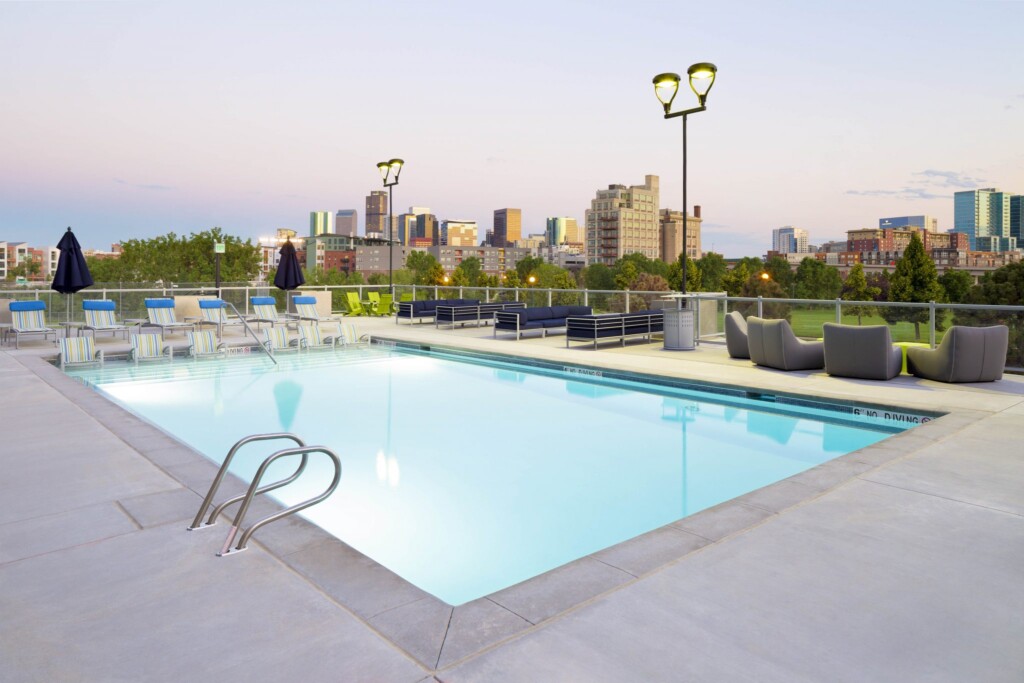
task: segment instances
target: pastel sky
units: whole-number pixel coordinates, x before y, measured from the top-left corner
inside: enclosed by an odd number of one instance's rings
[[[720,69],[705,112],[689,118],[689,200],[704,207],[703,246],[732,256],[764,254],[773,228],[792,224],[809,230],[812,243],[845,237],[845,230],[875,225],[881,216],[934,214],[942,230],[952,228],[953,191],[991,186],[1024,194],[1024,54],[1018,2],[823,3],[518,1],[514,2],[342,2],[0,2],[0,239],[52,245],[71,224],[85,247],[106,248],[117,240],[221,228],[253,239],[285,226],[306,233],[310,210],[357,208],[362,230],[365,194],[381,186],[375,163],[398,155],[407,161],[395,194],[395,207],[428,206],[442,219],[474,219],[489,230],[496,207],[521,207],[525,232],[541,232],[546,216],[582,216],[596,190],[613,183],[641,184],[646,173],[662,177],[661,207],[681,207],[680,120],[664,121],[650,82],[655,74],[710,60]],[[696,102],[688,90],[679,94],[686,107]]]

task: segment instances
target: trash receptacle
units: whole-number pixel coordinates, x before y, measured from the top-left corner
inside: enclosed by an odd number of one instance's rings
[[[663,310],[664,340],[664,350],[694,350],[695,344],[694,310],[688,308],[668,308]]]

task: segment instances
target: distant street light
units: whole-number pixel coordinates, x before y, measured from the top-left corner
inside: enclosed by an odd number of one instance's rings
[[[704,111],[707,96],[715,80],[717,67],[710,63],[697,63],[688,68],[689,85],[698,98],[699,106],[694,108],[672,113],[670,112],[672,103],[679,89],[680,75],[673,73],[658,74],[653,80],[656,95],[663,106],[665,119],[682,117],[683,147],[682,186],[683,218],[682,234],[683,238],[682,280],[681,293],[685,294],[687,290],[687,272],[688,244],[687,240],[688,226],[687,182],[687,115]]]
[[[763,272],[760,274],[760,278],[765,281],[771,280],[771,275],[767,272]]]
[[[528,276],[527,280],[529,285],[532,286],[536,284],[537,280],[536,276],[532,274]]]
[[[393,277],[393,246],[394,236],[392,233],[393,211],[393,186],[398,184],[399,180],[399,175],[404,164],[402,159],[394,158],[388,161],[378,163],[377,166],[382,178],[384,186],[389,189],[389,208],[387,224],[387,234],[389,245],[389,290],[392,297],[394,296]],[[389,181],[389,176],[394,179]]]

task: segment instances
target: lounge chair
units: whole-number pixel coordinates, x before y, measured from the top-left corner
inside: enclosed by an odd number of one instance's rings
[[[346,292],[346,305],[347,311],[346,315],[351,316],[362,316],[368,314],[360,301],[357,293],[353,292]]]
[[[796,337],[787,321],[783,319],[770,320],[752,316],[747,318],[748,348],[751,360],[757,365],[788,371],[815,369],[824,368],[824,347],[822,342],[803,341]]]
[[[934,349],[907,347],[907,370],[915,376],[948,383],[985,382],[1000,380],[1004,370],[1009,338],[1009,328],[1004,325],[977,327],[953,326],[947,331],[939,345]]]
[[[748,339],[747,323],[740,312],[736,311],[731,311],[725,318],[725,330],[726,342],[728,353],[731,358],[744,359],[750,359]]]
[[[216,337],[212,331],[201,331],[199,332],[188,332],[187,335],[189,344],[188,353],[193,359],[212,357],[225,357],[227,353],[225,345],[218,341]]]
[[[296,310],[294,317],[300,320],[315,322],[338,321],[339,318],[332,316],[320,316],[316,308],[316,298],[312,296],[297,296],[292,299]]]
[[[113,300],[83,300],[83,309],[85,320],[82,330],[92,330],[94,338],[98,331],[115,333],[122,332],[127,339],[128,327],[117,322],[115,314],[116,305]]]
[[[217,328],[217,337],[222,339],[224,325],[244,325],[242,320],[228,318],[226,312],[227,306],[223,300],[219,299],[200,299],[199,302],[201,317],[195,321],[200,327],[204,325],[215,325]]]
[[[43,335],[44,341],[48,335],[53,335],[55,344],[57,340],[57,330],[46,326],[45,316],[46,302],[38,300],[30,301],[13,301],[8,305],[12,318],[10,330],[15,336],[15,348],[19,348],[20,336],[25,335]]]
[[[324,336],[318,325],[299,324],[299,344],[301,348],[306,350],[319,349],[331,349],[335,348],[335,338],[332,336]]]
[[[142,327],[159,327],[162,334],[166,334],[169,330],[180,330],[185,331],[194,330],[194,325],[189,322],[180,322],[176,320],[174,308],[174,300],[165,298],[156,298],[152,299],[145,299],[145,305],[149,321],[142,323]]]
[[[335,345],[342,345],[346,346],[351,344],[355,344],[359,342],[358,334],[354,325],[350,323],[338,323],[337,328],[337,334],[334,338]]]
[[[141,361],[168,360],[173,360],[173,348],[163,342],[160,334],[130,334],[131,347],[128,359],[136,363]]]
[[[254,311],[248,318],[248,322],[256,322],[258,325],[262,323],[267,323],[272,327],[279,323],[283,324],[287,324],[290,320],[279,315],[276,306],[276,302],[274,297],[268,296],[263,297],[251,297],[250,302]]]
[[[284,351],[295,351],[299,349],[298,340],[290,338],[287,327],[273,327],[265,331],[265,338],[264,346],[273,353]]]
[[[60,351],[59,364],[62,369],[71,365],[77,365],[97,363],[103,364],[103,351],[95,349],[95,342],[92,337],[81,336],[72,338],[64,338],[59,340]]]
[[[825,371],[830,375],[873,380],[889,380],[900,374],[902,367],[902,350],[892,344],[889,327],[882,325],[859,326],[825,323],[823,327]]]

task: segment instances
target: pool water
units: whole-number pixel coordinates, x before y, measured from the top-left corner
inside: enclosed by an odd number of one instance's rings
[[[219,463],[237,440],[250,434],[283,431],[297,433],[308,445],[326,445],[340,455],[344,475],[334,496],[301,514],[418,587],[454,606],[470,601],[886,438],[909,425],[828,410],[773,406],[757,400],[523,366],[503,361],[375,347],[280,357],[278,367],[262,356],[138,366],[108,362],[104,367],[67,372]],[[304,478],[274,493],[286,505],[322,491],[332,472],[326,458],[312,456]],[[290,443],[261,443],[243,447],[230,470],[248,482],[264,457]],[[286,463],[268,474],[285,476],[295,465]]]

